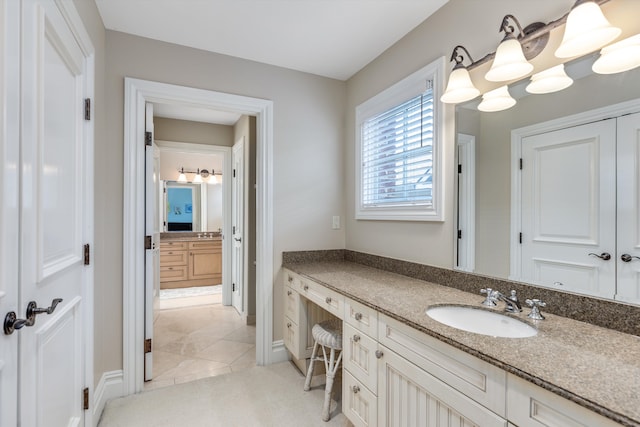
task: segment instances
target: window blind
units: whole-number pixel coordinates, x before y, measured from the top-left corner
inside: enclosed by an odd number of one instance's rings
[[[361,179],[362,185],[361,202],[363,208],[405,206],[431,206],[433,202],[433,149],[434,127],[434,105],[432,84],[427,84],[428,88],[425,92],[382,113],[368,119],[362,124],[362,158]]]

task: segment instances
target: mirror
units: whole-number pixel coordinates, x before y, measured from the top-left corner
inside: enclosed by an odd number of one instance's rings
[[[223,226],[222,215],[222,186],[218,185],[191,183],[179,183],[175,181],[164,181],[164,196],[163,223],[165,232],[220,232]]]
[[[640,69],[609,75],[599,75],[591,72],[591,66],[597,57],[597,53],[566,63],[567,74],[575,80],[573,85],[559,92],[541,95],[530,95],[524,90],[530,78],[509,85],[509,91],[518,102],[513,108],[500,112],[484,113],[477,110],[479,99],[456,106],[456,131],[458,144],[467,137],[474,141],[475,151],[475,172],[469,182],[459,175],[458,212],[462,217],[471,218],[472,247],[464,248],[464,239],[457,238],[458,258],[454,267],[461,269],[466,257],[472,258],[470,271],[481,275],[514,280],[612,299],[619,299],[638,304],[640,300],[635,297],[619,298],[616,293],[601,293],[562,288],[561,279],[550,283],[538,283],[534,280],[523,280],[523,276],[513,272],[514,259],[513,246],[518,246],[516,230],[512,230],[512,167],[518,167],[512,159],[512,131],[620,103],[640,99]],[[615,272],[620,254],[612,254],[613,258],[607,267]],[[458,146],[458,157],[463,160],[469,153]],[[585,221],[576,208],[576,213],[574,225]],[[586,255],[585,264],[598,261],[595,257]],[[522,218],[528,216],[525,205],[520,204]],[[475,198],[468,198],[469,186],[475,191]],[[570,173],[561,182],[569,182],[572,178]],[[564,175],[560,172],[553,174],[556,178]],[[569,201],[564,209],[572,209]],[[558,206],[563,205],[562,200],[556,200]],[[638,267],[634,266],[637,275]]]

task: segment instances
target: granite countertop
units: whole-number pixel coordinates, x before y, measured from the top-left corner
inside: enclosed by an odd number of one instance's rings
[[[598,413],[626,426],[640,426],[640,337],[547,313],[542,310],[547,320],[534,321],[527,318],[528,308],[519,315],[512,315],[533,325],[539,330],[537,336],[526,338],[499,338],[470,333],[447,326],[430,318],[424,311],[430,306],[441,304],[467,305],[481,308],[484,297],[455,289],[346,261],[289,263],[285,267],[425,333]],[[504,304],[500,303],[496,310],[502,311]]]

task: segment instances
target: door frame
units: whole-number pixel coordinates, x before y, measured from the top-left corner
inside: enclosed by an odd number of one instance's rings
[[[124,124],[123,277],[123,389],[124,395],[142,391],[144,366],[144,288],[137,285],[144,282],[144,142],[144,111],[146,102],[186,105],[227,111],[256,116],[257,144],[257,225],[256,242],[257,246],[256,309],[256,365],[267,365],[287,358],[282,344],[273,342],[273,151],[273,101],[236,95],[213,91],[125,77]]]
[[[247,264],[248,256],[247,234],[248,227],[246,226],[248,221],[247,208],[248,193],[245,188],[249,179],[245,179],[247,173],[245,159],[246,140],[244,136],[235,141],[231,151],[231,170],[233,171],[232,184],[231,221],[232,231],[229,235],[235,239],[235,233],[233,233],[233,226],[239,208],[242,220],[241,229],[243,242],[242,242],[242,251],[240,267],[240,271],[235,273],[241,275],[241,283],[237,284],[241,287],[240,294],[240,305],[242,309],[238,313],[245,319],[246,313],[245,295],[248,272]],[[240,152],[242,167],[242,184],[241,199],[237,200],[237,181],[239,174],[237,173],[235,160],[238,155],[237,152]],[[237,267],[235,256],[236,252],[235,247],[235,243],[231,242],[231,281],[233,285],[233,272]],[[232,306],[238,311],[237,305],[234,305],[233,289],[230,296]],[[238,201],[240,202],[240,207],[236,206]]]
[[[176,141],[156,140],[155,142],[161,152],[202,153],[222,155],[223,159],[223,173],[228,175],[232,169],[231,162],[231,147],[180,142]],[[222,282],[222,301],[223,305],[231,305],[231,277],[229,273],[231,266],[231,252],[232,248],[230,239],[223,239],[222,243],[223,259]],[[223,211],[223,236],[229,236],[231,228],[231,183],[229,179],[225,179],[224,174],[220,185],[222,185]]]
[[[519,242],[519,233],[522,228],[521,193],[522,184],[519,163],[522,153],[522,140],[527,137],[590,123],[640,111],[640,98],[559,118],[512,130],[511,135],[511,218],[510,241],[510,267],[508,280],[519,281],[521,276],[521,267],[522,255]]]
[[[462,133],[457,133],[456,138],[456,163],[457,167],[461,168],[461,173],[456,173],[456,211],[457,215],[456,226],[454,229],[454,238],[457,243],[454,247],[454,270],[469,272],[473,272],[475,268],[475,213],[476,209],[475,200],[475,144],[476,140],[475,136]],[[465,264],[461,266],[457,262],[461,246],[464,247],[464,252],[467,256],[467,260]],[[458,237],[458,230],[464,229],[462,243]],[[460,154],[462,151],[465,155],[465,160],[460,167]]]

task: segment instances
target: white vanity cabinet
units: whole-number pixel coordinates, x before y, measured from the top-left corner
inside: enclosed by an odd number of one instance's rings
[[[556,394],[532,384],[516,376],[508,374],[508,387],[507,408],[509,420],[520,427],[590,427],[594,426],[603,427],[615,427],[620,425],[587,409],[567,400]]]
[[[342,407],[345,414],[356,427],[371,427],[377,425],[378,360],[376,354],[378,350],[377,334],[378,322],[378,315],[376,311],[346,297],[343,330],[343,395]]]

